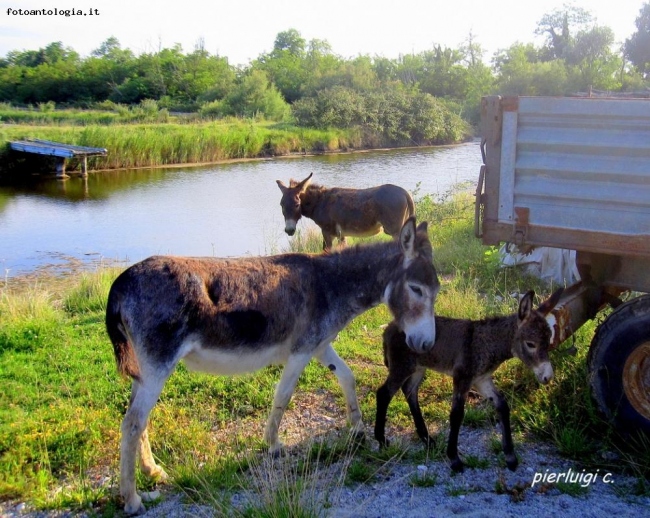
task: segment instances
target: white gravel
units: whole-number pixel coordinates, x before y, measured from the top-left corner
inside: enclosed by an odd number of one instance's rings
[[[650,515],[650,496],[634,496],[635,478],[602,469],[586,469],[560,456],[553,446],[544,443],[516,442],[516,450],[521,463],[515,473],[499,467],[497,456],[490,451],[489,444],[492,430],[464,428],[461,432],[459,447],[462,455],[470,455],[486,460],[489,466],[483,469],[467,469],[461,474],[452,474],[446,462],[434,461],[416,463],[410,460],[404,460],[386,466],[372,483],[349,486],[332,484],[328,476],[338,476],[345,467],[333,465],[327,473],[320,473],[311,480],[315,488],[312,496],[324,517],[384,518],[409,518],[458,515],[465,517],[544,517],[555,516],[583,518],[608,516],[641,518]],[[188,503],[179,493],[165,491],[162,500],[149,508],[144,518],[183,518],[193,516],[220,516],[224,514],[209,506]],[[560,490],[557,485],[538,483],[531,487],[536,474],[543,475],[570,473],[582,479],[571,487],[583,485],[587,488],[576,497]],[[23,503],[0,504],[0,516],[34,518],[74,516],[78,513],[59,511],[49,513],[31,511]],[[253,490],[232,495],[231,502],[235,509],[242,509],[247,502],[258,503],[261,496]],[[432,487],[415,487],[412,482],[414,476],[427,477],[436,481]],[[329,493],[325,505],[325,493]]]

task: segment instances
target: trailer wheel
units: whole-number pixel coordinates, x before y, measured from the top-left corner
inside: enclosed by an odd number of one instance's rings
[[[650,436],[650,295],[644,295],[620,305],[598,328],[593,339],[588,356],[588,363],[592,393],[600,409],[619,431],[626,435],[639,431]]]

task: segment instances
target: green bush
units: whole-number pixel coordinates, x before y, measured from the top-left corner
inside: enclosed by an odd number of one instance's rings
[[[315,96],[302,98],[294,103],[292,107],[293,115],[298,125],[305,127],[330,128],[362,128],[365,133],[378,135],[383,145],[424,145],[459,142],[465,139],[470,133],[469,126],[457,115],[448,109],[446,105],[429,94],[400,88],[389,88],[366,92],[340,86],[336,86],[318,92]]]

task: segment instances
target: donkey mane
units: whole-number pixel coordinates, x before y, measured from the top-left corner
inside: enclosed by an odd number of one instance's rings
[[[305,188],[305,192],[313,193],[326,191],[330,188],[328,188],[319,184],[309,183],[309,185]],[[291,179],[289,183],[289,188],[294,188],[303,181]]]
[[[395,248],[396,253],[400,246],[397,241],[392,240],[386,241],[358,243],[348,247],[329,250],[325,250],[315,255],[327,255],[331,256],[340,255],[340,256],[355,255],[370,256],[376,254],[378,250],[383,250],[385,246],[387,249]],[[423,234],[418,233],[415,238],[415,248],[428,259],[431,261],[433,260],[433,248],[429,240]]]

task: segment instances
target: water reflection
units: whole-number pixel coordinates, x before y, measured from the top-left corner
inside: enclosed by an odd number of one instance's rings
[[[459,182],[476,182],[481,160],[477,142],[454,147],[382,151],[233,163],[190,168],[116,171],[90,174],[87,179],[73,177],[68,180],[30,178],[14,185],[0,187],[0,268],[11,276],[38,268],[60,256],[88,262],[100,258],[132,262],[157,253],[167,254],[232,256],[273,253],[289,246],[279,205],[280,195],[275,180],[301,179],[314,172],[314,182],[324,185],[361,188],[392,182],[412,192],[442,194]],[[304,230],[313,224],[303,218],[298,226]]]

